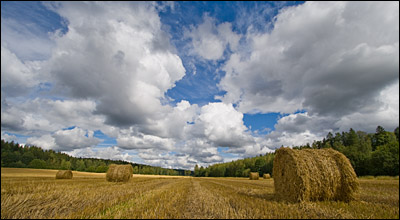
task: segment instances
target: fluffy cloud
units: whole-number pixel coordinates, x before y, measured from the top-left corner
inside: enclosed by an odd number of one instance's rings
[[[47,65],[44,69],[56,77],[56,88],[60,91],[67,90],[72,97],[97,99],[96,113],[105,115],[107,124],[119,126],[128,126],[136,124],[146,124],[150,118],[154,117],[168,110],[161,104],[160,99],[164,99],[164,93],[175,85],[175,82],[184,76],[185,70],[179,57],[170,51],[168,36],[160,29],[161,25],[159,18],[154,8],[147,4],[122,2],[117,3],[95,2],[80,3],[63,3],[53,6],[55,10],[68,21],[68,32],[55,38],[56,46],[53,51],[52,56]]]
[[[157,152],[152,149],[148,149],[145,153],[141,151],[138,155],[146,161],[147,163],[166,168],[190,169],[194,167],[197,161],[193,161],[190,156],[186,155],[178,154],[169,154],[165,153],[161,154],[157,154]]]
[[[17,142],[17,137],[14,135],[10,135],[4,132],[1,132],[1,139],[7,141],[5,142],[10,142],[12,141]]]
[[[191,169],[196,162],[205,166],[212,163],[223,162],[223,158],[218,151],[218,147],[226,146],[236,148],[235,152],[239,152],[243,153],[253,151],[260,148],[243,123],[243,114],[235,110],[231,104],[217,103],[210,103],[200,108],[186,101],[182,101],[168,114],[166,114],[164,119],[159,119],[152,129],[146,129],[142,127],[132,127],[128,129],[121,129],[117,138],[118,146],[124,149],[134,149],[139,152],[138,156],[148,163],[153,164],[161,164],[167,167],[176,166],[183,168]],[[145,131],[150,132],[151,134],[144,132]]]
[[[202,123],[204,126],[204,134],[209,140],[214,142],[218,146],[223,146],[236,147],[243,146],[243,144],[252,140],[250,136],[245,133],[247,129],[243,122],[243,114],[237,111],[233,108],[232,104],[218,103],[210,103],[202,107],[201,112],[198,123]]]
[[[205,14],[204,18],[204,22],[196,27],[192,27],[192,29],[185,33],[186,37],[190,38],[192,42],[193,49],[193,53],[197,54],[205,59],[210,60],[217,60],[222,58],[225,50],[228,45],[232,51],[236,51],[241,36],[233,32],[231,23],[226,22],[216,25],[214,19]]]
[[[326,136],[327,132],[331,132],[334,130],[338,130],[331,126],[338,120],[331,117],[317,117],[306,112],[304,113],[290,114],[286,116],[280,118],[275,126],[275,130],[266,135],[263,143],[271,149],[277,148],[283,145],[284,146],[303,145],[301,144],[311,143],[315,140],[319,140]]]
[[[334,127],[338,127],[338,130],[347,131],[351,128],[362,128],[366,131],[373,132],[375,131],[377,125],[381,125],[388,131],[393,131],[398,126],[399,116],[399,82],[395,82],[395,83],[387,87],[381,91],[376,99],[376,103],[378,104],[378,109],[376,112],[372,112],[363,114],[358,112],[353,113],[345,116],[336,122]]]
[[[104,125],[105,120],[103,116],[93,114],[96,106],[95,102],[88,100],[52,100],[37,98],[32,100],[27,100],[22,103],[4,100],[4,105],[2,102],[2,110],[1,114],[2,118],[1,123],[2,128],[6,129],[13,132],[19,132],[26,135],[42,136],[46,133],[56,131],[66,127],[70,127],[78,125],[87,129],[94,130],[101,129],[107,131],[112,129],[111,126]]]
[[[226,146],[237,149],[232,152],[244,155],[257,155],[263,152],[267,152],[268,148],[257,143],[251,135],[243,123],[243,114],[235,110],[231,104],[217,103],[210,103],[200,108],[195,105],[191,105],[186,101],[182,101],[168,114],[164,118],[159,120],[155,127],[159,129],[147,130],[154,134],[145,133],[143,127],[132,127],[128,129],[120,129],[117,140],[119,147],[125,149],[132,149],[137,150],[139,157],[149,164],[153,164],[162,165],[166,167],[177,167],[191,169],[197,163],[205,166],[212,163],[225,161],[218,151],[218,147],[222,147]],[[160,132],[164,130],[169,132]],[[175,135],[180,132],[180,135]]]
[[[76,148],[81,148],[85,147],[94,146],[101,142],[100,141],[100,140],[94,137],[93,136],[94,132],[92,131],[86,131],[80,128],[76,127],[70,130],[61,130],[57,131],[52,135],[54,138],[57,145],[64,149],[68,149],[68,150]]]
[[[399,87],[399,83],[396,82],[382,90],[377,98],[376,102],[380,103],[377,112],[365,113],[355,112],[344,116],[338,119],[338,118],[330,116],[323,116],[311,115],[307,112],[303,113],[291,114],[280,118],[275,126],[275,130],[265,136],[265,140],[259,141],[272,149],[283,145],[286,146],[300,145],[313,142],[315,140],[320,140],[325,137],[329,131],[333,133],[343,131],[347,131],[351,128],[370,132],[374,132],[377,125],[382,125],[387,131],[392,131],[398,126],[399,116],[398,112],[399,106],[398,95]]]
[[[49,134],[44,135],[39,137],[31,137],[27,139],[27,145],[32,145],[39,146],[43,149],[49,150],[48,149],[58,150],[58,146],[56,145],[54,137],[53,137]]]
[[[177,103],[176,107],[164,107],[169,110],[161,114],[156,117],[154,117],[148,121],[148,124],[141,127],[141,131],[145,133],[154,135],[159,136],[164,138],[168,137],[172,138],[181,139],[185,138],[188,134],[190,127],[190,123],[193,123],[198,116],[199,108],[197,104],[191,105],[187,100],[182,100],[181,102]]]
[[[50,135],[48,134],[44,135],[40,137],[32,137],[27,139],[27,144],[39,146],[43,147],[45,149],[50,149],[64,151],[70,151],[76,149],[91,147],[95,146],[102,141],[99,139],[93,136],[94,132],[89,130],[85,130],[78,127],[76,127],[72,129],[59,130]]]
[[[205,139],[201,138],[197,138],[189,140],[179,142],[181,143],[176,143],[173,150],[167,151],[159,148],[139,149],[138,156],[146,162],[146,163],[169,168],[192,169],[197,164],[201,166],[207,166],[211,164],[224,161],[222,156],[219,153],[216,146],[211,142]]]
[[[10,111],[11,107],[9,107],[2,103],[6,103],[7,102],[2,102],[1,121],[1,127],[3,132],[3,128],[4,129],[8,131],[14,132],[18,132],[24,130],[23,123],[24,125],[24,119],[22,118],[20,117],[25,113],[21,111],[15,112],[17,111]],[[7,107],[7,111],[6,109]]]
[[[169,138],[162,138],[157,136],[151,135],[146,135],[141,133],[137,134],[130,133],[130,134],[123,136],[122,135],[117,138],[118,146],[125,149],[151,149],[151,148],[167,150],[172,150],[174,145],[174,140]]]
[[[5,93],[9,97],[13,97],[17,96],[26,95],[33,87],[39,83],[34,74],[35,64],[32,62],[23,62],[12,52],[5,46],[4,46],[2,41],[1,48],[1,63],[4,65],[1,65],[1,91]]]
[[[124,153],[123,150],[116,146],[115,146],[110,147],[97,149],[90,147],[79,149],[75,149],[72,151],[66,152],[69,154],[75,157],[92,158],[97,158],[106,159],[117,160],[132,161],[132,157],[128,153]]]
[[[225,152],[228,153],[232,153],[236,155],[238,155],[242,158],[247,157],[253,157],[258,156],[261,154],[272,152],[277,147],[275,147],[277,143],[275,142],[271,145],[269,142],[262,138],[255,138],[256,143],[252,144],[244,145],[239,148],[230,148]]]
[[[199,164],[207,164],[211,163],[222,162],[223,158],[219,154],[217,148],[212,141],[210,141],[204,138],[195,138],[193,139],[188,140],[183,144],[184,145],[179,147],[179,152],[186,156],[190,156],[191,160],[199,162]]]
[[[302,5],[283,9],[276,17],[273,31],[266,33],[249,33],[246,38],[252,47],[251,55],[237,53],[233,54],[227,62],[224,68],[226,75],[220,82],[220,88],[228,92],[221,98],[225,103],[238,103],[238,109],[242,112],[277,112],[292,113],[299,109],[306,109],[310,114],[329,115],[340,117],[356,111],[362,113],[369,113],[378,111],[376,99],[382,89],[398,79],[399,64],[398,35],[398,3],[364,2],[307,2]]]

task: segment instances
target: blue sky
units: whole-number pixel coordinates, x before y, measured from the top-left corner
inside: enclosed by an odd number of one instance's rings
[[[346,131],[351,128],[372,133],[378,124],[392,131],[398,124],[398,99],[398,3],[356,2],[185,2],[8,2],[1,2],[2,83],[1,88],[1,135],[4,139],[61,151],[80,157],[102,157],[128,160],[158,166],[191,169],[197,164],[205,166],[215,163],[272,152],[278,147],[298,145],[324,138],[328,132]]]

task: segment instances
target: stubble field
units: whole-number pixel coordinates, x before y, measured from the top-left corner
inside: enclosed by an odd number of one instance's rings
[[[292,203],[276,200],[274,194],[274,186],[273,179],[248,180],[247,178],[207,178],[135,175],[128,183],[114,183],[105,181],[105,174],[86,173],[73,171],[73,179],[55,179],[56,170],[42,170],[11,168],[1,168],[1,218],[148,218],[236,218],[302,218],[306,219],[317,218],[372,218],[379,219],[384,218],[399,219],[399,179],[390,177],[380,178],[359,178],[360,184],[359,199],[350,203],[331,201]]]

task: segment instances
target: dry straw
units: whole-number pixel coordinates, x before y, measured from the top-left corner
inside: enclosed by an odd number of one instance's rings
[[[270,179],[271,177],[269,173],[265,173],[267,174],[263,174],[263,178],[266,179]]]
[[[356,174],[349,160],[341,153],[332,149],[311,149],[295,150],[282,147],[276,151],[273,166],[275,193],[278,198],[293,202],[308,201],[333,200],[338,200],[347,202],[355,199],[355,194],[359,186]]]
[[[257,172],[250,172],[250,180],[258,180],[259,178],[259,173]]]
[[[131,165],[130,164],[126,165],[121,165],[111,164],[108,169],[107,173],[106,174],[106,180],[112,182],[125,182],[129,181],[132,176],[133,172],[133,169]]]
[[[56,179],[72,179],[73,175],[71,170],[59,170],[56,174]]]

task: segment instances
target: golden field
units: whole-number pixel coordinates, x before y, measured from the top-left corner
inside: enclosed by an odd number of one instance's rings
[[[148,218],[291,218],[302,218],[306,219],[317,218],[370,218],[379,219],[384,218],[399,219],[399,179],[391,177],[369,178],[359,178],[360,188],[358,195],[359,199],[350,203],[331,201],[292,203],[277,200],[274,195],[274,186],[273,179],[250,180],[246,178],[209,178],[143,175],[133,175],[132,179],[126,183],[107,182],[104,173],[90,173],[73,171],[73,179],[55,179],[56,170],[48,170],[13,168],[1,168],[1,218]]]

